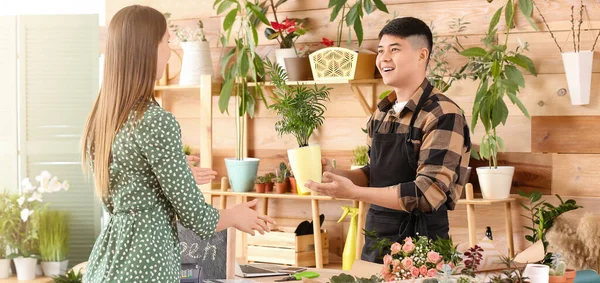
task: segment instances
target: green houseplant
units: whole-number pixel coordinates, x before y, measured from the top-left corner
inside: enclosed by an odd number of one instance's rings
[[[522,73],[519,68],[524,69],[536,76],[536,69],[531,59],[521,53],[527,49],[527,44],[520,45],[513,51],[508,50],[507,45],[510,29],[506,30],[506,37],[502,44],[497,39],[498,25],[503,9],[507,27],[513,27],[514,9],[514,4],[512,0],[508,0],[506,5],[495,12],[489,25],[487,35],[483,40],[485,47],[473,47],[460,52],[470,59],[470,67],[475,79],[480,81],[477,90],[472,112],[471,130],[473,134],[478,121],[482,123],[485,131],[478,152],[472,151],[475,158],[484,158],[489,160],[489,166],[477,168],[482,193],[484,198],[491,199],[500,199],[507,198],[510,193],[514,166],[497,166],[497,154],[500,150],[504,151],[504,142],[497,134],[496,129],[501,123],[505,125],[509,111],[504,100],[505,96],[521,110],[526,117],[530,117],[526,108],[517,96],[521,88],[525,87],[525,81]]]
[[[337,44],[337,47],[340,47],[344,25],[348,28],[348,46],[351,46],[351,36],[350,27],[354,30],[357,38],[359,47],[362,45],[364,35],[362,23],[365,13],[370,14],[376,10],[379,10],[386,13],[389,13],[386,6],[382,0],[355,0],[354,4],[348,3],[350,0],[329,0],[328,8],[332,8],[329,21],[334,22],[339,17],[341,17],[340,22],[338,23],[336,40]]]
[[[68,273],[56,277],[52,280],[56,283],[79,283],[83,282],[83,275],[79,269],[77,273],[74,272],[74,270],[70,270]]]
[[[304,183],[309,179],[320,182],[321,178],[321,151],[320,146],[316,145],[309,146],[309,140],[314,130],[323,124],[326,107],[323,103],[329,99],[329,92],[330,88],[324,86],[320,87],[316,85],[312,88],[305,85],[299,84],[293,86],[286,84],[287,74],[278,64],[273,64],[267,59],[266,67],[272,79],[274,86],[274,101],[268,108],[273,109],[279,118],[275,125],[275,129],[280,137],[285,134],[291,134],[296,138],[299,148],[288,150],[288,158],[297,183],[297,190],[299,194],[309,194],[310,190],[304,187]]]
[[[39,231],[40,245],[41,263],[45,276],[51,277],[65,274],[68,264],[67,255],[69,251],[70,217],[68,213],[63,211],[48,211],[43,212],[40,216],[40,227]]]
[[[218,6],[217,11],[219,15],[226,13],[223,23],[224,34],[221,39],[221,43],[225,47],[232,37],[232,33],[236,32],[233,38],[233,47],[226,52],[221,59],[221,67],[223,79],[223,83],[219,98],[219,108],[221,112],[228,112],[229,102],[233,95],[235,99],[236,149],[236,158],[225,158],[228,175],[232,189],[239,192],[246,192],[252,190],[258,169],[259,159],[255,158],[245,158],[244,145],[245,118],[247,114],[252,118],[254,114],[255,104],[258,99],[265,101],[262,89],[258,84],[250,88],[247,82],[256,82],[264,77],[264,68],[262,60],[256,52],[256,48],[258,44],[258,34],[253,20],[257,19],[268,25],[269,23],[256,1],[238,0],[215,0],[214,7]]]
[[[0,217],[0,279],[4,279],[10,277],[10,267],[11,259],[8,258],[8,252],[7,247],[9,243],[8,241],[11,234],[11,227],[15,227],[13,223],[18,223],[19,220],[16,213],[12,213],[17,210],[16,209],[17,200],[18,196],[9,194],[7,191],[0,193],[0,213],[3,217]]]

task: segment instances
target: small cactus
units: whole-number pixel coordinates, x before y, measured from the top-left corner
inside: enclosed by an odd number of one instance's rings
[[[560,261],[555,268],[557,277],[558,276],[563,276],[565,273],[566,269],[566,265],[564,261]]]
[[[556,271],[552,268],[550,268],[549,271],[549,276],[556,276]]]

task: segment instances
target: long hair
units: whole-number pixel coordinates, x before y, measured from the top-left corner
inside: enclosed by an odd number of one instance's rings
[[[149,7],[134,5],[123,8],[115,14],[109,25],[105,53],[103,81],[98,96],[88,117],[84,129],[81,141],[82,165],[86,174],[91,167],[95,184],[95,193],[102,198],[107,197],[110,190],[109,183],[109,167],[112,160],[112,146],[116,135],[131,113],[135,113],[134,121],[139,121],[143,115],[149,102],[154,100],[153,92],[157,73],[157,54],[158,47],[167,29],[166,18],[158,11]]]

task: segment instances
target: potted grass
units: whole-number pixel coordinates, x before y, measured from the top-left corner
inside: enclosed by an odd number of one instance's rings
[[[262,12],[262,8],[251,1],[243,0],[215,0],[214,5],[219,15],[226,14],[223,23],[223,35],[221,39],[221,44],[226,47],[233,38],[233,46],[221,57],[221,66],[223,82],[219,97],[219,108],[221,112],[228,112],[230,99],[234,97],[235,103],[236,153],[234,158],[225,158],[227,172],[232,190],[238,192],[247,192],[253,189],[258,169],[259,159],[246,157],[244,151],[246,120],[247,114],[251,119],[254,115],[256,100],[262,100],[268,108],[262,89],[257,83],[254,87],[248,87],[248,82],[256,82],[264,78],[264,67],[262,59],[256,52],[258,41],[256,26],[256,19],[269,26],[269,22]],[[237,35],[232,38],[231,33]]]
[[[504,100],[507,96],[511,102],[516,105],[526,117],[531,118],[526,108],[517,96],[521,88],[525,87],[525,80],[520,69],[524,69],[533,75],[537,75],[535,67],[531,59],[521,53],[527,49],[527,44],[518,45],[514,51],[509,51],[507,47],[510,29],[506,30],[506,37],[503,43],[499,43],[496,37],[498,25],[503,9],[505,13],[506,24],[509,28],[513,25],[514,9],[514,1],[509,0],[505,6],[497,10],[490,22],[487,35],[483,40],[486,48],[478,47],[472,47],[460,53],[470,59],[470,67],[475,79],[480,80],[476,93],[472,114],[471,130],[474,133],[478,120],[482,123],[485,131],[478,152],[472,151],[473,157],[477,159],[481,158],[488,159],[490,165],[476,168],[483,198],[490,199],[504,199],[509,196],[515,167],[511,166],[498,166],[497,153],[504,150],[504,141],[497,135],[496,128],[501,124],[505,124],[508,117],[509,111]]]
[[[279,167],[279,171],[278,169],[276,175],[275,189],[276,193],[280,194],[284,194],[288,189],[289,188],[288,183],[289,171],[285,163],[281,162]]]
[[[41,262],[42,268],[45,276],[49,277],[53,277],[66,274],[68,264],[67,255],[69,251],[70,218],[66,211],[46,211],[40,215],[40,227],[39,231]]]
[[[352,170],[364,167],[368,162],[369,158],[368,147],[366,146],[357,146],[353,151],[353,153],[354,157],[352,161],[351,170]]]
[[[298,194],[305,195],[310,193],[309,189],[304,187],[304,183],[310,179],[317,182],[321,181],[322,168],[321,167],[321,149],[319,145],[313,145],[309,146],[308,142],[314,130],[323,124],[324,119],[324,115],[326,108],[324,104],[329,98],[329,90],[332,88],[324,87],[319,87],[315,84],[313,88],[307,86],[302,84],[292,85],[286,85],[287,73],[277,64],[273,64],[268,60],[266,60],[266,67],[271,77],[274,86],[273,93],[274,94],[273,103],[268,107],[278,114],[279,119],[275,124],[275,128],[279,136],[286,134],[291,134],[296,138],[299,148],[288,150],[288,158],[296,179]]]

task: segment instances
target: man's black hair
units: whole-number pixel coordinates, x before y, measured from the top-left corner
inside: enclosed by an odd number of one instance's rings
[[[421,20],[413,17],[403,17],[394,19],[386,25],[382,29],[379,34],[379,40],[385,35],[389,35],[398,37],[406,39],[413,36],[418,37],[426,42],[427,46],[426,46],[429,51],[429,55],[431,55],[433,43],[432,33],[428,25]]]

